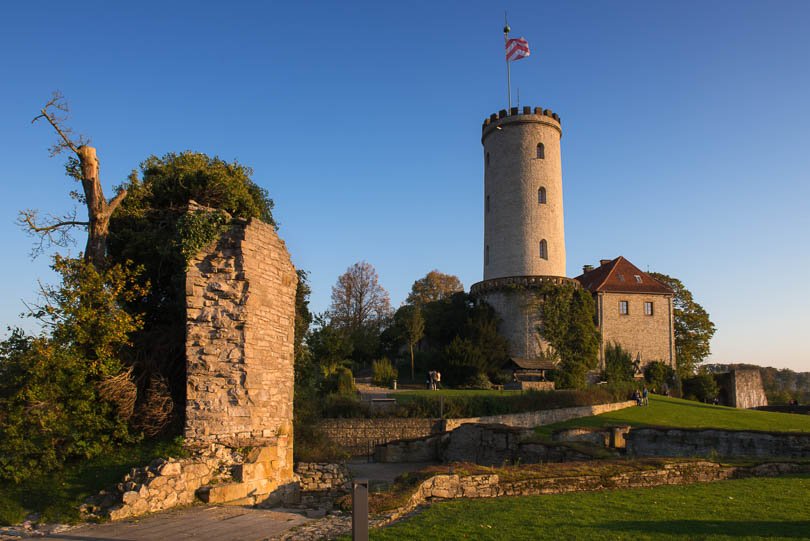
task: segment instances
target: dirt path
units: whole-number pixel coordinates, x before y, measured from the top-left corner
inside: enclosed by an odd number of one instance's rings
[[[276,510],[266,510],[235,506],[197,506],[189,508],[164,512],[135,520],[84,526],[58,534],[53,534],[39,539],[81,541],[167,541],[188,539],[199,540],[238,541],[258,541],[278,536],[287,530],[312,521],[301,514]]]

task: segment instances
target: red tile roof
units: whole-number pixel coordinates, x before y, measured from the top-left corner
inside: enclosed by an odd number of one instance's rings
[[[623,257],[620,256],[604,264],[575,278],[585,288],[592,292],[614,292],[633,293],[666,294],[672,295],[674,293],[670,288],[639,269]]]

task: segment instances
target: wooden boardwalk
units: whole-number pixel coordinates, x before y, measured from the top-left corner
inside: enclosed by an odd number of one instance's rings
[[[85,526],[58,534],[53,534],[39,539],[71,541],[160,541],[185,540],[248,541],[260,541],[276,536],[289,529],[311,521],[301,514],[281,511],[257,509],[237,506],[197,506],[183,509],[169,511],[148,516],[139,519]]]

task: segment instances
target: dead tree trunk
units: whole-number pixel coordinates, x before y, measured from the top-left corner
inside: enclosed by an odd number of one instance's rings
[[[40,114],[33,121],[44,118],[52,126],[59,136],[57,143],[51,149],[51,154],[55,155],[66,149],[72,151],[77,157],[79,164],[78,170],[69,170],[71,175],[81,182],[88,215],[88,221],[77,221],[73,219],[51,220],[51,223],[37,224],[36,211],[21,211],[21,222],[32,232],[50,240],[53,233],[72,227],[84,225],[87,229],[88,235],[84,259],[100,269],[106,265],[107,243],[110,218],[127,194],[127,190],[122,189],[109,201],[105,198],[100,180],[99,162],[95,148],[83,143],[81,138],[77,141],[71,140],[71,130],[64,126],[65,116],[58,116],[58,111],[67,112],[67,106],[60,93],[54,93],[53,98],[41,109]]]

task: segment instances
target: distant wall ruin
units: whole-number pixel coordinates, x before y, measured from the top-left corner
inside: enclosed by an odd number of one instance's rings
[[[756,369],[735,369],[727,373],[719,374],[715,377],[721,390],[722,400],[726,405],[739,408],[754,408],[769,405],[765,394],[760,371]]]

